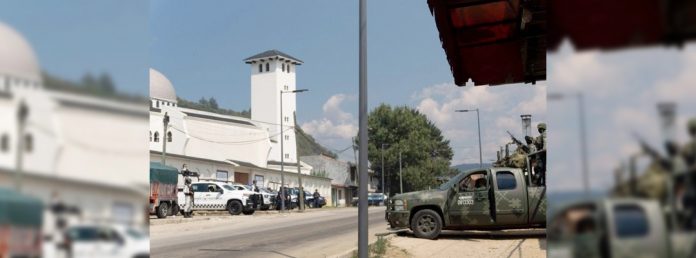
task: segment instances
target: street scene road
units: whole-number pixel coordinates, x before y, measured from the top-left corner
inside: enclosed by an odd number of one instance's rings
[[[201,221],[155,225],[150,227],[151,241],[151,252],[153,257],[324,257],[338,255],[349,251],[357,246],[357,221],[358,212],[357,208],[341,208],[301,213],[293,212],[289,214],[270,214],[247,216],[234,216],[224,215],[205,221]],[[384,218],[384,207],[371,207],[369,211],[369,227],[371,241],[376,238],[375,233],[386,233],[387,224]]]
[[[357,246],[357,208],[327,208],[300,213],[294,212],[286,214],[259,214],[251,216],[231,216],[224,214],[212,216],[196,216],[191,220],[178,217],[161,220],[152,220],[154,224],[150,227],[151,241],[151,250],[154,257],[352,257],[352,252]],[[470,232],[444,231],[441,237],[436,240],[418,239],[409,232],[398,236],[392,235],[388,238],[390,247],[400,252],[388,252],[385,256],[389,258],[391,253],[399,253],[399,257],[511,257],[544,257],[546,248],[543,229],[537,230],[516,230],[501,232],[486,232],[480,231]],[[378,235],[386,233],[388,225],[384,219],[384,207],[370,207],[369,212],[370,243],[376,241]]]

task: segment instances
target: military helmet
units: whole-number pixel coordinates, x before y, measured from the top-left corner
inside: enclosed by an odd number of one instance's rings
[[[542,129],[546,130],[546,123],[539,123],[537,127],[538,129]]]

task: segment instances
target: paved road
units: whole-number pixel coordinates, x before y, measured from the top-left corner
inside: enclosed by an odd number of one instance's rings
[[[357,227],[358,221],[357,208],[344,208],[340,209],[330,209],[305,213],[276,214],[253,216],[220,216],[207,221],[199,221],[176,224],[163,224],[150,227],[151,245],[151,253],[153,257],[296,257],[326,257],[342,253],[351,249],[357,247]],[[388,225],[384,219],[384,207],[371,207],[369,211],[369,228],[371,240],[375,238],[374,233],[385,232]]]

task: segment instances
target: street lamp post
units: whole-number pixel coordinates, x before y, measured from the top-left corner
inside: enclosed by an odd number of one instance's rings
[[[481,139],[480,120],[479,109],[477,108],[475,109],[469,109],[459,110],[455,110],[455,112],[470,112],[475,111],[477,114],[477,125],[478,131],[479,149],[480,166],[481,168],[483,167],[482,160],[482,148]]]
[[[385,192],[385,179],[384,160],[384,148],[385,146],[389,146],[389,144],[382,143],[381,146],[381,161],[382,183],[381,188],[382,186],[382,194],[386,193]]]
[[[367,12],[367,0],[359,0],[359,160],[358,164],[359,180],[359,194],[358,227],[358,256],[361,258],[368,258],[368,207],[367,199],[368,173],[367,169],[368,157],[368,137],[367,132],[368,128],[367,113]]]
[[[167,112],[165,112],[163,120],[163,132],[162,139],[163,143],[162,150],[162,165],[166,165],[166,144],[168,140],[168,131],[169,117]]]
[[[577,101],[578,107],[578,115],[580,131],[579,133],[580,141],[580,149],[581,153],[583,181],[585,194],[589,194],[590,185],[589,181],[588,160],[587,150],[586,131],[585,113],[584,102],[584,98],[583,93],[579,92],[570,96],[575,96]],[[560,100],[568,96],[560,93],[549,93],[547,96],[548,100]]]
[[[307,89],[298,89],[300,90],[285,91],[281,90],[280,93],[280,127],[281,149],[281,193],[282,197],[281,206],[281,212],[285,212],[285,201],[287,189],[286,189],[284,181],[284,136],[283,131],[284,133],[284,127],[283,123],[284,119],[283,114],[283,93],[298,93],[308,91]],[[299,166],[299,161],[297,165]]]

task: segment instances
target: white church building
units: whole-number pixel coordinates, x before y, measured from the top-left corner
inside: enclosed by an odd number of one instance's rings
[[[251,67],[251,118],[225,115],[182,107],[178,106],[177,98],[174,86],[166,76],[154,69],[150,69],[150,161],[163,162],[162,149],[166,148],[164,160],[167,165],[179,168],[186,164],[189,170],[198,172],[201,179],[228,181],[251,185],[254,180],[258,186],[278,190],[281,184],[281,160],[283,165],[285,184],[290,187],[299,187],[299,175],[301,175],[304,189],[313,192],[315,188],[324,196],[331,196],[331,179],[311,175],[312,166],[298,161],[294,114],[296,110],[296,97],[291,91],[296,89],[296,67],[302,64],[301,60],[276,50],[271,50],[250,57],[244,60]],[[164,115],[170,117],[165,136]],[[281,154],[281,136],[284,143]],[[183,180],[179,180],[179,184],[183,184]]]
[[[148,188],[148,176],[143,176],[149,165],[144,142],[148,115],[143,103],[130,103],[48,89],[43,85],[40,65],[32,47],[23,36],[8,25],[0,22],[0,122],[0,187],[13,189],[18,166],[17,155],[22,152],[21,192],[41,199],[45,205],[57,201],[80,209],[79,221],[74,223],[122,223],[146,227],[146,211]],[[19,135],[17,114],[23,102],[28,112],[23,135]],[[44,233],[52,232],[55,222],[51,212],[44,210]],[[24,140],[24,147],[18,150],[18,140],[21,136]]]

